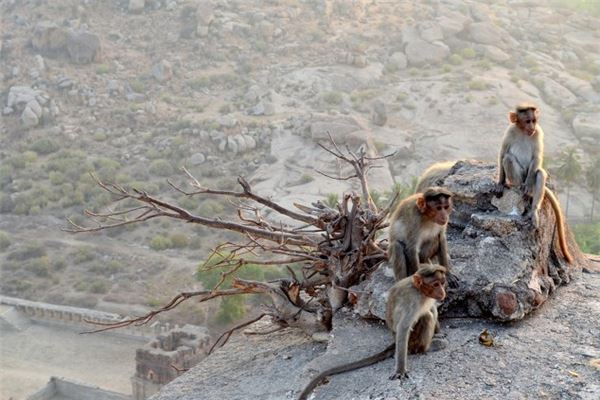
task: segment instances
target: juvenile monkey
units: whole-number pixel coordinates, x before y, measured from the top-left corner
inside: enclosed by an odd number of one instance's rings
[[[417,271],[420,263],[431,262],[432,257],[437,256],[439,264],[449,269],[449,260],[447,248],[446,229],[452,207],[452,192],[440,187],[432,187],[421,193],[414,194],[400,202],[390,217],[389,244],[389,261],[394,272],[394,276],[397,281],[413,274]]]
[[[560,247],[566,260],[571,264],[572,260],[566,241],[564,229],[564,219],[558,201],[554,195],[546,186],[547,172],[542,168],[543,156],[543,139],[544,133],[538,122],[540,112],[534,104],[524,103],[517,106],[514,111],[509,112],[510,125],[505,132],[498,159],[499,178],[495,189],[496,195],[501,195],[506,187],[516,187],[523,192],[526,197],[531,197],[531,206],[526,216],[531,219],[533,226],[537,228],[539,224],[539,211],[544,195],[548,198],[555,214]]]
[[[328,376],[361,368],[384,360],[395,354],[395,371],[389,379],[399,379],[407,377],[407,354],[424,353],[431,349],[435,351],[445,347],[444,341],[434,339],[434,331],[437,324],[438,315],[435,301],[441,301],[445,298],[446,274],[447,270],[443,266],[430,264],[422,264],[416,273],[395,283],[389,291],[386,313],[386,324],[395,335],[395,342],[379,353],[360,360],[328,369],[312,379],[299,396],[297,400],[305,400],[314,389]]]

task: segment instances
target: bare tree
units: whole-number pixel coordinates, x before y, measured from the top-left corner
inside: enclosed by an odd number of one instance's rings
[[[148,322],[158,314],[174,308],[193,296],[203,302],[216,297],[250,293],[269,294],[271,302],[260,317],[269,316],[282,327],[295,326],[309,333],[330,330],[332,313],[345,302],[349,288],[367,277],[386,257],[386,243],[377,237],[378,231],[385,227],[389,207],[379,211],[369,194],[367,175],[375,161],[391,156],[368,158],[362,148],[355,152],[346,147],[342,150],[331,138],[331,148],[319,145],[340,161],[352,167],[351,172],[346,176],[328,177],[339,180],[359,180],[362,194],[346,193],[334,209],[319,201],[308,206],[294,203],[297,210],[292,210],[256,193],[244,178],[238,177],[240,191],[225,191],[206,188],[188,171],[184,169],[192,189],[188,190],[169,182],[173,189],[188,196],[220,196],[240,200],[237,211],[237,220],[225,220],[195,215],[183,208],[139,190],[105,182],[93,176],[99,186],[115,197],[115,208],[106,213],[84,212],[95,225],[84,226],[69,220],[70,226],[66,231],[77,233],[99,231],[147,221],[155,218],[164,217],[240,233],[244,239],[242,243],[224,243],[212,252],[221,256],[215,265],[223,269],[220,280],[212,290],[181,293],[166,305],[143,316],[104,326],[94,332]],[[249,281],[235,278],[235,273],[245,264],[268,265],[288,265],[293,263],[303,265],[300,276],[288,267],[290,277],[268,282]],[[286,223],[262,216],[266,208],[293,222]],[[226,277],[234,277],[231,289],[220,289]],[[129,208],[123,204],[135,204]]]

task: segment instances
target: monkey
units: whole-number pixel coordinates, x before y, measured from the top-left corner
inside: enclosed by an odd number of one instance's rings
[[[390,376],[391,380],[408,377],[407,364],[407,354],[424,353],[429,350],[436,351],[444,348],[446,344],[443,339],[434,338],[434,332],[438,317],[436,301],[443,301],[446,296],[445,290],[447,269],[440,265],[422,264],[416,273],[397,282],[390,288],[386,310],[386,324],[395,336],[394,342],[380,352],[357,361],[331,368],[321,373],[311,380],[299,396],[297,400],[305,400],[308,396],[326,377],[360,368],[377,363],[395,355],[395,372]]]
[[[425,191],[429,187],[439,186],[441,179],[445,177],[449,172],[451,168],[455,165],[457,161],[445,161],[441,162],[435,163],[426,169],[422,175],[418,179],[415,190],[415,193],[421,193]]]
[[[437,256],[439,264],[450,269],[447,245],[446,230],[452,208],[452,192],[440,187],[432,187],[423,192],[412,195],[400,202],[390,217],[389,244],[388,256],[394,273],[395,280],[397,281],[415,273],[420,263],[431,262],[432,257]],[[457,280],[454,275],[449,274],[449,280],[452,286],[456,285]]]
[[[557,199],[550,189],[546,188],[547,172],[542,168],[543,156],[543,142],[544,132],[538,123],[540,112],[536,105],[529,103],[523,103],[516,106],[514,111],[509,111],[509,118],[510,124],[504,135],[498,158],[499,177],[494,192],[499,198],[502,194],[505,187],[516,187],[523,193],[526,198],[531,198],[531,204],[526,214],[535,228],[539,227],[539,211],[544,195],[548,198],[556,217],[556,223],[560,247],[564,257],[568,263],[572,263],[573,259],[568,248],[564,227],[564,218]]]

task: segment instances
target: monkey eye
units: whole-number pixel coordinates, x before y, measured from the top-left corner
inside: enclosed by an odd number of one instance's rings
[[[439,211],[441,211],[442,210],[442,206],[439,205],[435,208]]]
[[[451,207],[448,205],[447,205],[443,208],[446,210],[447,210]]]
[[[442,284],[438,281],[436,281],[433,286],[436,287],[440,287],[441,285]]]

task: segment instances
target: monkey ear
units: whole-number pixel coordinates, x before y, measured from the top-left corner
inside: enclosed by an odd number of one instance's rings
[[[424,212],[426,207],[426,203],[425,199],[421,194],[418,198],[417,196],[416,203],[417,207],[422,214]]]
[[[422,280],[421,276],[415,273],[415,274],[412,275],[412,279],[414,287],[418,289],[420,289],[420,288],[422,284]]]
[[[517,121],[517,115],[516,113],[511,111],[510,113],[509,111],[509,121],[512,123],[516,123]]]
[[[539,118],[540,112],[538,108],[534,108],[534,114],[536,118]]]

